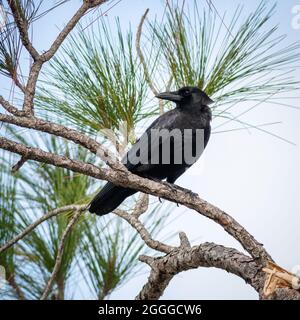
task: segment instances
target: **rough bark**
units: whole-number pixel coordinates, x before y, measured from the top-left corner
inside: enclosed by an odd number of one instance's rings
[[[233,248],[226,247],[213,243],[206,242],[198,246],[188,247],[186,246],[175,249],[165,256],[154,258],[146,256],[141,256],[140,260],[148,264],[151,269],[150,275],[147,282],[137,296],[136,300],[155,300],[161,297],[169,283],[175,275],[181,272],[201,267],[213,267],[221,269],[233,274],[243,279],[246,283],[250,285],[258,292],[260,299],[300,300],[300,292],[290,288],[280,288],[276,290],[274,294],[268,297],[264,296],[263,291],[266,275],[262,270],[262,266],[254,259],[244,254]]]

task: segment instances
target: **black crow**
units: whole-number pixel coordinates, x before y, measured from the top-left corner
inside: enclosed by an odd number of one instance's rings
[[[177,91],[160,93],[156,96],[158,98],[172,101],[176,103],[176,108],[165,113],[155,120],[141,137],[132,147],[122,160],[122,161],[129,171],[143,177],[156,180],[165,180],[172,184],[199,158],[209,139],[211,130],[210,124],[212,116],[211,115],[211,109],[207,106],[213,102],[207,95],[207,94],[196,87],[183,87]],[[89,211],[98,215],[104,215],[114,210],[128,197],[138,192],[135,190],[118,186],[110,182],[108,182],[95,197],[90,204]],[[185,152],[190,149],[190,155],[185,156]],[[172,132],[168,137],[167,132]],[[196,134],[200,132],[200,136]]]

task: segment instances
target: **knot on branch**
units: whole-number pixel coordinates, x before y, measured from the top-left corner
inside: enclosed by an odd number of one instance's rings
[[[150,267],[152,270],[156,269],[155,266],[155,258],[150,256],[144,255],[140,255],[139,258],[140,261],[145,263],[150,266]]]

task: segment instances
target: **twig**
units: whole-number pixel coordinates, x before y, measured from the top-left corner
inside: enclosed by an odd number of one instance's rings
[[[40,300],[45,300],[49,294],[55,280],[55,278],[58,272],[61,265],[63,252],[66,239],[67,239],[69,233],[79,218],[82,213],[82,211],[76,211],[72,218],[68,224],[62,236],[57,255],[54,268],[52,272],[51,276],[41,297]]]
[[[24,156],[22,156],[20,160],[12,167],[11,171],[13,174],[17,172],[25,163],[28,159]]]
[[[39,54],[37,51],[33,46],[29,38],[28,31],[29,26],[28,25],[28,21],[26,21],[24,15],[20,13],[21,8],[21,4],[18,5],[15,0],[9,0],[8,3],[10,7],[15,22],[19,31],[21,40],[24,46],[30,54],[33,59],[37,60],[39,56]]]
[[[137,218],[141,216],[141,215],[147,211],[149,204],[149,195],[144,193],[141,193],[139,196],[139,197],[133,210],[132,215],[136,217]]]
[[[16,77],[12,78],[13,81],[18,88],[25,94],[26,90],[25,88],[21,83],[17,77],[15,76]]]
[[[46,52],[42,54],[41,58],[44,62],[50,60],[56,52],[70,32],[71,32],[78,22],[88,10],[97,6],[99,6],[108,1],[106,0],[94,0],[92,1],[84,1],[82,5],[74,15],[63,29],[59,34],[56,39],[51,46]]]
[[[0,95],[0,103],[6,111],[7,111],[12,114],[16,116],[24,116],[24,112],[23,112],[19,110],[8,102],[7,100],[3,98],[4,97]]]
[[[37,81],[42,67],[44,63],[50,60],[57,51],[67,36],[71,32],[78,22],[88,10],[102,4],[108,0],[83,1],[83,3],[77,11],[59,34],[48,50],[42,54],[39,54],[32,44],[29,38],[28,31],[29,26],[27,21],[25,20],[24,15],[20,11],[22,6],[18,6],[14,0],[7,1],[10,6],[14,19],[19,31],[21,40],[23,44],[32,57],[34,62],[30,68],[28,80],[24,92],[24,97],[23,110],[27,116],[31,116],[35,113],[33,111],[34,107],[33,102],[35,94]]]
[[[108,9],[101,13],[93,20],[86,26],[81,30],[84,31],[96,22],[97,20],[103,16],[106,16],[108,12],[121,2],[123,0],[119,0],[116,2],[108,8]]]
[[[7,281],[11,287],[12,287],[16,294],[19,300],[24,300],[26,299],[24,294],[22,290],[16,281],[15,276],[15,274],[8,274],[7,277]]]
[[[40,218],[27,227],[19,234],[12,239],[10,240],[4,245],[0,248],[0,254],[6,250],[11,247],[27,235],[38,226],[43,222],[61,213],[69,211],[76,211],[81,212],[87,209],[87,205],[67,205],[69,206],[64,206],[60,208],[58,208],[44,215]]]
[[[191,247],[190,243],[187,236],[184,232],[180,232],[179,234],[180,242],[180,248],[185,249],[190,249]]]
[[[122,210],[117,209],[113,212],[124,219],[139,233],[142,239],[149,247],[153,249],[161,252],[168,253],[172,251],[175,247],[170,246],[160,242],[153,239],[150,234],[145,227],[138,219],[136,216],[131,215],[126,212]]]

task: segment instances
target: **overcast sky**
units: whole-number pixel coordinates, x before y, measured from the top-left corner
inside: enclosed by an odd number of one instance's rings
[[[296,146],[281,141],[271,136],[255,130],[246,130],[217,134],[213,134],[202,158],[194,167],[177,181],[178,184],[199,193],[200,197],[223,209],[238,221],[264,245],[278,264],[290,271],[300,264],[300,235],[299,231],[300,215],[299,193],[300,187],[300,114],[299,110],[280,106],[262,103],[259,107],[246,114],[242,119],[255,124],[281,121],[282,123],[268,129],[274,133],[294,142]],[[165,292],[164,299],[257,299],[257,293],[242,280],[221,270],[201,268],[179,274],[173,279]],[[194,244],[209,241],[240,249],[239,244],[214,223],[191,210],[175,207],[171,217],[179,217],[165,228],[165,233],[185,231]],[[123,0],[110,10],[106,19],[113,20],[115,16],[119,16],[123,26],[127,26],[129,21],[134,31],[146,8],[150,7],[150,17],[161,16],[163,9],[163,1],[143,0]],[[71,15],[79,1],[72,1],[67,10],[45,19],[34,34],[35,42],[41,50],[47,48],[57,32]],[[289,42],[299,40],[300,30],[292,28],[292,9],[298,2],[289,1],[279,1],[273,23],[279,23],[279,34],[285,33]],[[133,279],[112,294],[111,299],[134,298],[147,279],[148,272]],[[220,13],[228,12],[228,19],[238,4],[244,4],[243,13],[246,14],[255,9],[260,1],[214,0],[213,3]],[[299,93],[295,93],[288,103],[299,107]],[[206,1],[199,1],[199,7],[207,5]]]

